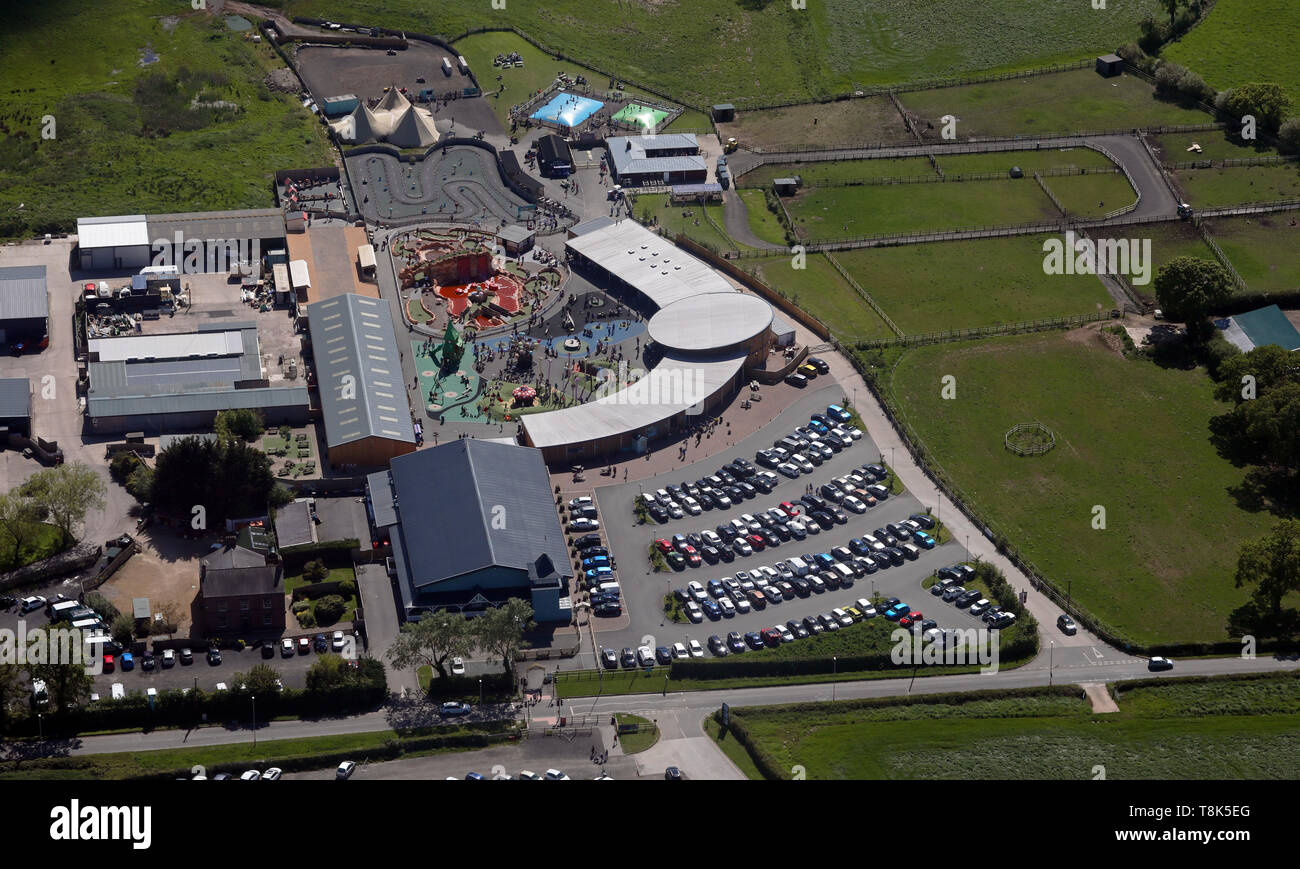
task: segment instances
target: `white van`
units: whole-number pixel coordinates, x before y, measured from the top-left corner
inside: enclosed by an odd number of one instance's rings
[[[144,275],[161,277],[168,276],[178,276],[178,268],[174,265],[152,265],[144,267],[140,270],[139,274]]]
[[[86,631],[98,629],[103,627],[102,621],[98,618],[84,619],[72,623],[72,629],[80,631]]]
[[[111,699],[116,700],[120,700],[125,698],[126,694],[123,684],[119,682],[113,682],[111,688]]]
[[[643,646],[638,649],[637,654],[638,664],[644,668],[653,668],[656,661],[654,651],[650,646]]]
[[[802,577],[807,576],[810,571],[808,564],[800,557],[795,556],[788,559],[787,562],[797,577]]]
[[[856,577],[852,569],[843,563],[837,563],[832,566],[831,570],[840,578],[842,584],[850,584]]]
[[[75,600],[66,600],[52,604],[49,608],[49,617],[51,621],[57,621],[66,619],[71,612],[81,607],[81,603]]]
[[[598,587],[598,593],[608,593],[612,592],[621,595],[621,587],[619,583],[615,581],[601,583]]]

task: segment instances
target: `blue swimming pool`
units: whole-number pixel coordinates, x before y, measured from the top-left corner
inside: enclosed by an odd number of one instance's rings
[[[532,119],[562,124],[571,127],[577,126],[603,107],[603,103],[593,99],[564,92],[559,92],[548,102],[531,115]]]

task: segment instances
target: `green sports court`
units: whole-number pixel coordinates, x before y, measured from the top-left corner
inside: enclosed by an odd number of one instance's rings
[[[612,117],[613,122],[628,124],[638,124],[646,129],[653,129],[663,122],[670,113],[665,110],[652,108],[633,103],[625,106]]]

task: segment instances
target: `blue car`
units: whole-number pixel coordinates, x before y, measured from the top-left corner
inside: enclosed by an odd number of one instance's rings
[[[609,567],[596,567],[585,571],[586,580],[599,582],[612,580],[613,572]]]
[[[933,549],[936,544],[935,539],[924,531],[917,531],[913,533],[913,541],[922,548],[928,550]]]
[[[712,620],[717,620],[721,618],[722,612],[720,607],[714,599],[706,599],[701,605],[706,616]]]
[[[129,652],[123,652],[120,658],[120,666],[123,671],[128,671],[134,669],[134,660],[133,655]]]
[[[808,427],[820,434],[824,434],[828,433],[829,429],[825,424],[818,420],[813,419],[808,423]]]
[[[609,557],[603,556],[596,556],[583,559],[582,564],[584,569],[588,569],[600,567],[610,567]]]
[[[844,409],[837,405],[831,405],[827,407],[827,415],[840,422],[849,422],[852,416]]]

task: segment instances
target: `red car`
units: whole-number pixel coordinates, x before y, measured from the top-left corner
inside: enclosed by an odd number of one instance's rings
[[[775,628],[767,628],[761,632],[762,637],[766,645],[770,647],[775,647],[781,645],[782,639],[780,631]]]
[[[898,623],[899,627],[906,628],[910,627],[914,621],[908,616],[904,616],[898,619]]]
[[[111,673],[115,671],[115,659],[113,655],[105,654],[103,657],[103,672],[107,673]]]
[[[656,546],[661,552],[666,554],[672,550],[672,544],[666,539],[658,539],[655,544]]]
[[[758,534],[749,534],[746,538],[756,552],[761,551],[765,548],[766,542],[762,536]]]
[[[693,546],[687,544],[682,550],[690,566],[697,567],[701,564],[701,558]]]
[[[782,501],[779,506],[789,517],[799,516],[800,512],[799,508],[789,501]]]

